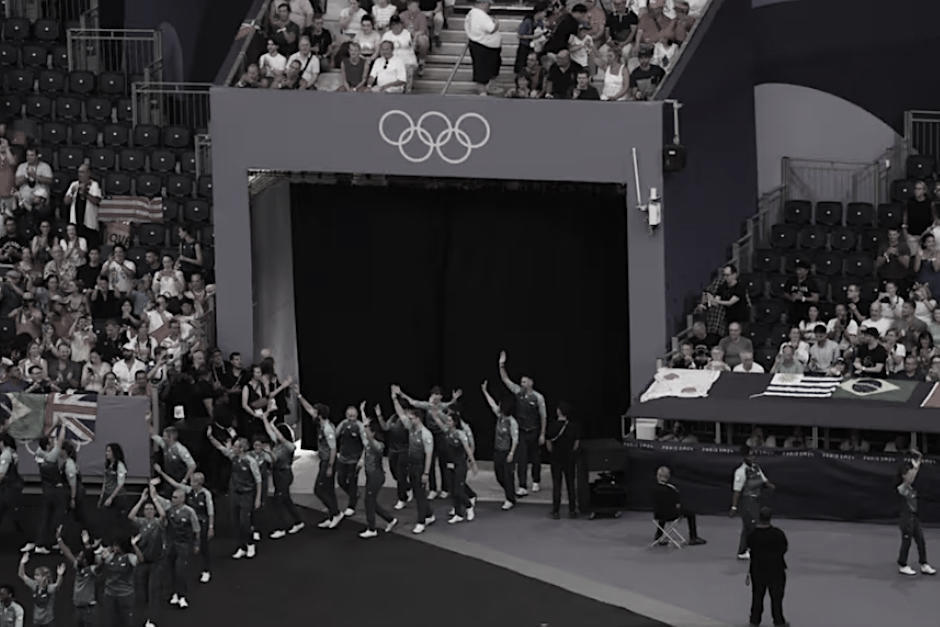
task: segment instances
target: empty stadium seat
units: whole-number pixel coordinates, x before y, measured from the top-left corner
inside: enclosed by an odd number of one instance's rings
[[[66,125],[58,122],[47,122],[42,126],[41,137],[43,143],[56,146],[63,144],[67,141],[67,129]]]
[[[768,282],[770,295],[775,298],[781,298],[786,292],[786,285],[789,279],[789,276],[785,274],[776,274],[768,277]]]
[[[37,40],[48,43],[57,41],[60,35],[61,31],[60,25],[58,21],[51,19],[38,19],[35,23],[33,29],[34,36]]]
[[[95,78],[94,74],[88,71],[80,70],[76,70],[69,73],[69,91],[74,94],[85,95],[91,94],[95,89]]]
[[[51,118],[53,113],[53,101],[47,96],[40,94],[29,94],[24,101],[25,109],[24,109],[26,116],[40,120],[46,120]]]
[[[829,300],[821,300],[817,305],[820,312],[820,321],[827,321],[835,317],[835,303]]]
[[[106,148],[92,148],[88,153],[88,157],[92,168],[99,171],[108,171],[114,169],[116,156],[113,149],[104,147]]]
[[[76,169],[84,162],[84,152],[82,148],[73,146],[61,146],[57,152],[57,168],[72,170]]]
[[[108,195],[126,195],[130,193],[131,189],[131,179],[129,175],[123,172],[108,172],[105,178],[104,185],[104,193]]]
[[[151,151],[149,155],[149,166],[151,171],[161,173],[169,173],[175,171],[176,161],[175,153],[171,150],[158,148]]]
[[[911,155],[906,160],[906,178],[912,180],[925,180],[933,177],[936,170],[936,163],[933,157],[921,155]]]
[[[12,69],[5,73],[5,86],[7,91],[18,93],[27,93],[33,90],[33,85],[35,80],[35,76],[32,70],[28,69]]]
[[[203,264],[204,272],[211,272],[214,268],[214,248],[210,246],[203,246]],[[208,280],[211,282],[211,279]]]
[[[755,348],[765,347],[769,336],[770,328],[767,324],[752,324],[747,326],[744,332],[744,336],[751,340],[752,344]]]
[[[55,96],[65,91],[66,83],[65,74],[59,71],[45,69],[40,72],[37,85],[39,92],[51,96]]]
[[[181,149],[189,147],[191,143],[191,134],[189,129],[185,127],[176,125],[171,125],[163,129],[163,145],[168,148]]]
[[[0,118],[7,119],[20,115],[22,108],[22,101],[19,96],[12,94],[0,94]]]
[[[871,227],[874,223],[875,212],[872,204],[864,202],[853,202],[848,204],[846,211],[846,225],[858,227]]]
[[[178,200],[166,197],[163,201],[163,220],[168,223],[178,219],[180,212],[180,204]]]
[[[785,254],[784,259],[784,269],[785,273],[790,274],[794,273],[798,263],[804,263],[811,267],[812,267],[814,251],[804,250],[802,251],[791,251]]]
[[[123,171],[134,172],[138,172],[143,170],[145,165],[145,157],[143,151],[135,148],[125,148],[120,151],[119,158],[119,169]]]
[[[870,303],[877,299],[880,292],[880,282],[874,279],[864,280],[860,285],[860,295],[861,300]],[[862,312],[866,314],[869,312]]]
[[[103,123],[111,121],[111,117],[112,107],[109,99],[101,97],[90,97],[86,102],[86,116],[88,119]]]
[[[14,320],[8,318],[0,319],[0,344],[6,345],[13,341],[16,335],[16,325]]]
[[[810,201],[802,200],[790,200],[785,202],[784,211],[784,220],[786,224],[792,224],[801,225],[810,223],[811,219],[812,207]]]
[[[117,147],[127,146],[129,142],[129,129],[127,125],[123,124],[109,124],[104,127],[102,135],[102,142],[104,146]]]
[[[823,251],[819,251],[814,258],[814,265],[817,275],[832,276],[841,274],[843,270],[843,255],[835,251],[831,252]]]
[[[28,68],[39,69],[46,67],[48,58],[48,51],[45,46],[29,45],[24,45],[21,50],[21,61],[23,66]]]
[[[815,250],[826,247],[828,236],[828,229],[820,225],[806,225],[799,230],[798,239],[798,244],[800,248]]]
[[[139,196],[145,196],[151,198],[158,196],[162,193],[162,179],[159,175],[148,173],[140,173],[135,178],[135,193]]]
[[[751,273],[747,274],[741,274],[738,281],[744,286],[749,296],[753,300],[763,296],[765,290],[766,278],[763,274],[757,273]],[[213,229],[209,227],[210,235]],[[201,241],[204,241],[200,235]]]
[[[871,255],[867,253],[855,253],[848,256],[845,261],[845,271],[847,275],[860,278],[869,277],[873,274],[874,266],[873,260]]]
[[[755,319],[760,323],[770,325],[778,323],[782,314],[786,311],[785,304],[778,299],[768,299],[759,301],[753,305]]]
[[[185,174],[196,174],[196,159],[194,151],[186,151],[188,152],[183,152],[179,160],[181,172]]]
[[[193,188],[193,180],[190,176],[182,175],[172,174],[168,176],[167,185],[167,195],[178,198],[191,196]]]
[[[52,184],[50,186],[50,191],[52,192],[52,196],[57,199],[62,197],[67,190],[71,182],[70,174],[62,171],[54,171]],[[51,163],[51,159],[45,159],[46,163]]]
[[[906,179],[900,179],[892,182],[891,187],[891,201],[899,203],[904,203],[913,196],[913,192],[914,182]]]
[[[779,273],[781,270],[781,256],[779,252],[767,249],[757,249],[754,254],[752,267],[755,272],[768,273]]]
[[[857,282],[857,279],[849,277],[831,277],[830,286],[831,298],[836,302],[845,302],[848,284],[849,285]]]
[[[135,147],[142,148],[148,148],[158,146],[160,142],[160,128],[154,125],[144,124],[139,124],[134,128],[133,135],[133,142]]]
[[[128,98],[119,98],[115,104],[115,114],[117,122],[124,122],[131,123],[133,120],[133,106],[132,101]]]
[[[843,212],[843,206],[841,202],[829,201],[821,201],[816,204],[815,213],[815,223],[818,224],[832,227],[837,226],[842,224]]]
[[[138,241],[141,246],[146,247],[161,247],[165,245],[166,239],[166,228],[164,224],[156,223],[143,223],[138,226]]]
[[[837,227],[830,233],[830,245],[833,250],[846,252],[855,250],[857,242],[857,236],[855,230],[849,227]]]
[[[797,227],[792,224],[777,224],[772,226],[771,233],[771,239],[770,243],[773,248],[784,250],[791,249],[796,246],[797,236]]]
[[[14,67],[18,65],[19,61],[19,48],[13,44],[8,42],[0,42],[0,68]]]
[[[195,223],[204,223],[210,221],[209,204],[204,200],[200,200],[190,199],[185,201],[183,212],[183,219],[188,222]]]
[[[99,130],[96,125],[88,122],[78,122],[71,125],[70,141],[74,144],[87,147],[92,146],[97,144]]]
[[[69,66],[68,61],[68,50],[66,46],[60,46],[53,46],[50,51],[51,62],[53,68],[62,71],[68,71]]]
[[[861,249],[871,255],[876,254],[881,246],[886,240],[886,235],[884,231],[877,229],[867,229],[860,235]]]
[[[198,197],[208,199],[212,199],[212,178],[209,174],[198,177],[196,191]]]
[[[81,100],[72,96],[58,96],[55,101],[55,110],[56,120],[66,120],[64,121],[80,120],[82,116],[82,105]]]
[[[102,72],[98,77],[98,93],[103,96],[107,96],[111,98],[115,98],[125,95],[126,91],[126,83],[124,74],[119,72]]]
[[[134,262],[137,268],[141,268],[146,262],[146,257],[145,259],[147,249],[142,246],[133,246],[126,251],[126,258]]]
[[[170,246],[179,248],[180,240],[179,234],[177,228],[169,228],[168,231],[169,238],[169,242]],[[179,211],[182,213],[182,210]]]
[[[200,227],[198,237],[199,241],[204,245],[214,245],[214,226],[211,224],[205,224]],[[750,289],[756,289],[759,285],[760,292],[752,295],[752,298],[763,295],[765,279],[762,275],[744,275],[749,277],[749,283],[744,284]]]
[[[903,206],[897,203],[884,203],[879,205],[877,210],[878,226],[880,229],[899,228],[903,222],[904,211]]]
[[[765,372],[770,372],[774,365],[777,354],[777,349],[770,347],[764,347],[755,350],[754,358],[755,362],[759,364],[764,368]]]
[[[2,35],[2,39],[6,41],[18,42],[22,42],[29,38],[30,34],[30,24],[28,19],[19,17],[10,17],[3,22]]]

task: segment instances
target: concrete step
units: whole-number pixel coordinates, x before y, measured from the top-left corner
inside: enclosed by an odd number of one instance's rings
[[[427,56],[426,61],[426,66],[438,66],[452,68],[459,58],[459,54],[450,55],[432,54]],[[516,48],[513,47],[508,51],[504,49],[501,55],[501,67],[507,66],[512,67],[515,60]],[[468,67],[472,65],[471,57],[468,52],[461,61],[461,66],[466,66]]]
[[[499,31],[505,33],[516,33],[522,20],[521,18],[496,16],[499,24]],[[452,16],[447,18],[447,25],[449,30],[458,30],[464,33],[464,28],[465,18],[461,16]]]
[[[415,82],[412,89],[412,93],[436,94],[440,94],[444,87],[447,81],[439,80],[423,80]],[[459,81],[455,80],[450,85],[446,95],[477,94],[477,86],[471,80],[463,80]],[[492,83],[504,91],[512,86],[512,82],[496,80]]]
[[[434,47],[433,51],[435,55],[450,56],[458,57],[466,46],[466,41],[458,43],[454,42],[443,43],[438,47]],[[517,47],[517,43],[509,44],[504,42],[502,46],[502,57],[508,54],[515,55]],[[469,51],[466,56],[469,56]]]
[[[442,43],[457,43],[464,44],[467,40],[466,33],[462,30],[447,29],[441,32],[440,36]],[[514,32],[510,33],[504,32],[501,36],[501,41],[504,46],[510,44],[514,45],[518,44],[518,35]]]

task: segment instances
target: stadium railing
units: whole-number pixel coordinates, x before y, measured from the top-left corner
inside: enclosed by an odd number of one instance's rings
[[[13,17],[24,17],[34,21],[38,19],[53,19],[62,22],[79,22],[83,28],[98,28],[98,0],[61,0],[55,2],[32,0],[4,0],[4,16],[8,18]]]
[[[68,28],[66,36],[70,71],[84,70],[99,74],[105,72],[122,72],[129,76],[142,75],[149,68],[162,67],[162,36],[160,32],[152,29],[120,29]]]

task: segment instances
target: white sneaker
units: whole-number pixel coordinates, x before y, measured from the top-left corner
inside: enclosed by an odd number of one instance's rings
[[[181,597],[179,600],[179,608],[182,609],[186,609],[189,605],[185,597]]]
[[[374,538],[378,536],[378,532],[375,530],[366,530],[358,534],[360,538],[367,539]]]
[[[448,516],[454,516],[456,512],[455,513],[455,508],[450,508],[448,511]]]
[[[403,509],[406,505],[406,503],[400,500],[399,499],[393,507],[394,510],[399,510]]]
[[[208,571],[203,571],[201,574],[200,578],[200,582],[203,583],[207,583],[210,581],[211,577],[211,573]]]
[[[931,575],[935,575],[937,571],[933,567],[928,564],[922,564],[920,569],[922,574]]]
[[[252,535],[254,541],[257,542],[261,540],[261,536],[260,532],[256,531],[254,531]]]
[[[449,497],[449,493],[446,491],[441,491],[439,494],[439,498],[443,499],[447,499]]]
[[[330,526],[332,522],[332,518],[327,518],[318,524],[317,527],[322,529],[331,528]]]
[[[434,491],[430,491],[427,495],[427,499],[429,500],[433,500],[437,498],[438,496],[438,492]]]
[[[750,558],[750,554],[749,550],[748,550],[743,553],[741,553],[737,555],[737,559],[742,560],[749,560]]]
[[[342,513],[338,514],[328,521],[327,528],[332,529],[336,528],[339,524],[342,521],[343,517]]]
[[[474,507],[471,507],[467,509],[467,515],[466,517],[467,521],[473,521],[475,517]]]
[[[352,517],[355,513],[355,511],[351,508],[347,508],[342,512],[345,517]]]
[[[519,496],[526,496],[528,495],[528,491],[524,488],[519,486],[516,490],[516,495]]]
[[[393,520],[388,523],[385,528],[385,532],[388,533],[392,531],[397,525],[398,524],[398,520],[397,518],[393,518]]]
[[[909,566],[905,565],[900,567],[898,572],[903,575],[912,576],[916,575],[916,571]]]
[[[272,539],[279,539],[285,537],[287,534],[287,532],[283,530],[275,530],[275,531],[271,533],[269,537]]]
[[[410,489],[407,493],[407,501],[408,503],[412,502],[413,498],[413,491],[411,490]]]
[[[298,522],[291,527],[287,532],[288,534],[292,535],[297,533],[301,531],[305,528],[305,522]]]
[[[148,619],[145,623],[144,626],[145,627],[156,627],[155,623]]]
[[[234,553],[233,553],[231,557],[236,560],[244,558],[246,555],[245,549],[240,548]]]
[[[173,594],[173,595],[169,602],[172,605],[178,605],[180,601],[180,599],[177,594]]]
[[[28,542],[20,548],[20,552],[27,553],[32,551],[37,548],[35,543],[31,542]]]
[[[460,516],[456,515],[453,515],[448,521],[449,524],[456,524],[464,521],[464,518]]]
[[[534,482],[532,485],[532,492],[535,493],[536,493],[540,491],[540,487],[539,483]]]
[[[414,534],[419,534],[424,532],[426,528],[427,527],[423,524],[417,523],[412,530],[413,535]]]
[[[436,518],[432,513],[432,515],[426,518],[424,522],[425,526],[429,526],[435,522],[436,522]]]
[[[34,550],[34,553],[41,555],[49,555],[51,551],[47,548],[43,546],[36,546]]]
[[[501,507],[502,510],[507,511],[513,508],[515,504],[511,502],[507,500],[508,501],[504,501],[503,505]]]
[[[256,549],[254,544],[249,544],[247,547],[247,551],[246,556],[247,558],[251,558],[255,557],[256,553]]]

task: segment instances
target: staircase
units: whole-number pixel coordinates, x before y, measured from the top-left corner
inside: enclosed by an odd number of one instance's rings
[[[441,94],[447,81],[467,43],[467,39],[464,29],[465,16],[472,6],[468,4],[458,4],[447,19],[447,27],[441,34],[441,47],[434,46],[427,58],[423,75],[414,79],[412,92]],[[513,69],[518,43],[517,30],[522,18],[532,11],[531,7],[520,4],[492,5],[491,15],[499,21],[499,30],[502,34],[501,72],[493,82],[494,86],[504,90],[512,87],[514,82]],[[458,94],[475,94],[477,87],[472,81],[472,66],[469,51],[467,51],[447,91],[447,95]]]

